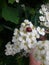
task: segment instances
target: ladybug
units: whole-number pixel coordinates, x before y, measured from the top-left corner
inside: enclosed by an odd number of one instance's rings
[[[26,30],[28,32],[32,32],[32,31],[31,27],[27,27]]]

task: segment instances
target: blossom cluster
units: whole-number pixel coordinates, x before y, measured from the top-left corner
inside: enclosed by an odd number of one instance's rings
[[[38,41],[35,48],[33,52],[33,56],[34,56],[36,60],[40,61],[42,64],[40,65],[49,65],[49,40],[44,40],[46,41]]]
[[[27,53],[29,53],[31,48],[34,48],[36,46],[37,42],[37,38],[40,38],[40,35],[44,36],[45,34],[45,29],[43,28],[38,27],[40,26],[36,27],[31,23],[31,21],[25,19],[24,22],[23,21],[19,29],[19,30],[16,28],[15,28],[12,39],[13,44],[7,43],[8,44],[4,47],[6,47],[5,52],[6,55],[15,55],[15,54],[20,52],[22,49]]]
[[[41,10],[40,8],[39,12],[41,15],[40,17],[39,15],[40,22],[41,20],[40,24],[46,27],[49,27],[49,11],[48,6],[44,5],[41,5]]]

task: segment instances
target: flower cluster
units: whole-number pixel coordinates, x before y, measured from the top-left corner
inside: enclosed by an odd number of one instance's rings
[[[36,46],[33,52],[33,56],[34,56],[36,60],[40,61],[42,64],[43,65],[49,65],[49,41],[47,40],[43,41],[38,41]]]
[[[40,28],[39,26],[37,27],[34,26],[30,21],[25,19],[23,23],[21,25],[19,30],[16,28],[15,28],[12,39],[13,44],[11,44],[7,43],[6,48],[5,52],[6,50],[5,54],[8,55],[15,55],[15,54],[20,52],[22,49],[27,53],[29,53],[31,48],[34,48],[36,46],[37,42],[37,38],[40,38],[40,35],[44,36],[45,35],[45,31],[44,28]]]
[[[8,42],[7,45],[4,46],[7,48],[5,49],[5,55],[9,56],[8,55],[11,55],[14,56],[16,54],[16,51],[18,53],[21,50],[19,48],[17,48],[17,46],[15,46],[14,44],[11,44],[11,42]],[[17,48],[17,49],[16,49]]]
[[[39,14],[40,12],[41,16],[39,16],[39,18],[41,22],[40,21],[41,25],[44,25],[45,27],[49,27],[49,13],[48,6],[44,5],[42,5],[40,11],[39,9]]]

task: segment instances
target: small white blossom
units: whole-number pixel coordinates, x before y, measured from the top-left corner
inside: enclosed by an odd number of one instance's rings
[[[16,0],[16,3],[19,3],[19,0]]]
[[[41,8],[39,11],[40,14],[43,14],[43,12]]]
[[[32,37],[31,39],[32,41],[36,41],[36,37]]]
[[[20,30],[20,36],[25,36],[25,34],[22,30],[22,33]]]
[[[18,34],[18,30],[19,29],[15,28],[14,33],[13,35],[17,35]]]
[[[43,16],[41,16],[39,17],[40,21],[45,21],[45,17]]]
[[[24,27],[25,25],[25,23],[22,23],[21,26]]]
[[[4,47],[6,47],[5,52],[6,55],[13,55],[13,49],[12,51],[13,46],[14,45],[9,43],[9,41],[6,46]]]
[[[42,29],[39,27],[37,27],[37,30],[40,35],[45,35],[45,29],[43,27]]]
[[[49,22],[44,22],[44,26],[49,27]]]
[[[22,37],[18,37],[18,41],[22,42],[23,38]]]
[[[27,22],[28,24],[29,20],[27,19],[25,19],[24,22],[26,23]]]
[[[28,23],[31,25],[28,25],[32,28],[33,28],[33,24],[30,22]]]
[[[45,4],[41,5],[42,11],[45,12],[47,11],[47,9],[45,5],[43,5]]]
[[[12,42],[15,42],[13,43],[17,42],[17,41],[15,36],[12,37]]]
[[[11,42],[9,42],[4,46],[8,49],[12,48]]]
[[[49,23],[49,12],[45,12],[46,18]]]
[[[31,43],[31,39],[27,37],[26,40],[27,43]]]

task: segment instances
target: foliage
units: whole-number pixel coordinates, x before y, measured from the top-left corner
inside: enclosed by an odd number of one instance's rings
[[[7,2],[12,4],[16,1],[14,0],[8,0],[9,1]]]
[[[16,24],[18,24],[19,20],[17,8],[14,8],[6,6],[3,8],[2,9],[2,15],[4,19],[12,22]]]

